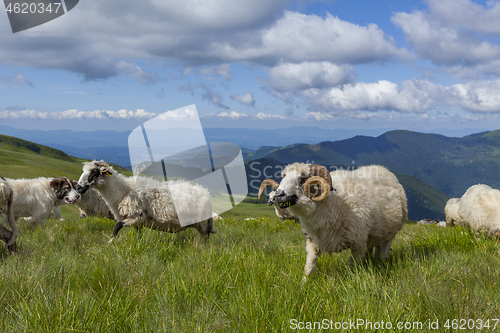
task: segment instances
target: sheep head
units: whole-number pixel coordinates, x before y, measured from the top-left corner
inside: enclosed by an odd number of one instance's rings
[[[110,170],[110,166],[106,162],[102,161],[95,161],[84,163],[83,172],[78,182],[77,188],[78,192],[82,194],[86,192],[90,187],[99,186],[104,185],[106,176],[111,176],[112,172]]]
[[[307,198],[315,202],[321,202],[327,198],[332,188],[332,182],[330,174],[327,169],[323,166],[313,164],[296,163],[286,166],[282,173],[282,180],[276,190],[276,194],[274,199],[279,208],[283,209],[294,205],[302,198]]]
[[[58,199],[63,200],[63,198],[66,203],[73,204],[80,198],[80,194],[77,192],[76,187],[73,181],[65,177],[58,177],[53,179],[50,183],[51,188],[53,189]]]

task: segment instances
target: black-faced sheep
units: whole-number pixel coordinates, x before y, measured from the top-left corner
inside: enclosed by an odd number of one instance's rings
[[[143,227],[169,232],[178,232],[190,227],[196,228],[206,241],[211,233],[217,233],[213,226],[211,198],[208,190],[201,186],[193,184],[187,181],[170,181],[165,184],[146,177],[132,177],[128,178],[118,173],[104,161],[84,162],[83,172],[78,182],[78,191],[83,194],[91,187],[95,187],[101,194],[117,221],[113,233],[114,238],[122,227],[132,226],[138,231]],[[179,212],[189,219],[188,224],[181,225],[178,216]],[[173,204],[173,196],[181,199],[176,202],[181,202],[182,206]]]

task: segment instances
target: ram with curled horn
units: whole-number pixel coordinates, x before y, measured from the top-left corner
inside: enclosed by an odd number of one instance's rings
[[[374,248],[376,257],[387,257],[394,238],[407,220],[407,201],[405,191],[393,173],[384,167],[375,165],[365,166],[353,171],[339,170],[330,173],[325,166],[295,163],[285,167],[282,173],[282,179],[278,186],[266,180],[261,186],[271,186],[275,189],[274,204],[281,209],[285,209],[300,219],[303,230],[306,234],[306,264],[304,268],[304,278],[312,272],[319,252],[339,252],[347,248],[351,249],[351,263],[359,262],[367,251],[371,253]]]
[[[95,165],[100,168],[100,173],[101,175],[105,174],[110,175],[111,173],[109,171],[110,166],[106,162],[102,161],[98,161],[100,162],[96,162]]]

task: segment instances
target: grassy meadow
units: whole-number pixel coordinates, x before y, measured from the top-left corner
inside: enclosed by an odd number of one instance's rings
[[[195,229],[172,235],[145,229],[140,239],[131,228],[122,230],[115,244],[107,244],[114,225],[113,221],[94,218],[81,219],[71,218],[64,221],[47,220],[44,229],[33,229],[20,222],[19,252],[9,256],[4,247],[0,247],[0,331],[5,332],[248,332],[321,331],[317,329],[296,329],[300,323],[330,321],[334,323],[360,319],[373,322],[410,323],[422,322],[424,326],[403,331],[427,332],[429,323],[438,321],[441,331],[448,331],[443,327],[446,319],[490,319],[491,330],[500,313],[499,279],[500,245],[495,240],[476,235],[461,227],[445,228],[408,223],[395,239],[389,260],[382,262],[370,261],[352,268],[347,263],[349,252],[320,256],[315,269],[306,283],[301,283],[303,266],[305,262],[304,239],[299,225],[289,221],[282,222],[275,217],[265,217],[272,208],[265,205],[254,205],[264,211],[260,218],[257,210],[247,215],[257,219],[245,220],[245,215],[223,214],[224,220],[216,222],[217,234],[211,236],[209,244],[204,245]],[[363,326],[357,331],[372,331]]]

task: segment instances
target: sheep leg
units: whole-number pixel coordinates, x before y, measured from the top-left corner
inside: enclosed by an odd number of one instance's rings
[[[134,224],[134,229],[138,237],[142,236],[141,235],[141,228],[139,226],[135,225]]]
[[[112,237],[108,243],[112,243],[115,237],[118,233],[123,227],[127,227],[134,226],[134,228],[137,228],[138,221],[136,219],[128,218],[120,222],[117,222],[114,228]]]
[[[57,206],[55,206],[52,211],[54,215],[54,218],[58,220],[61,220],[61,206],[59,205]]]
[[[118,233],[124,226],[124,222],[122,220],[121,222],[117,222],[117,223],[114,228],[113,233],[113,237],[115,237]]]
[[[16,222],[16,221],[11,203],[12,201],[9,204],[8,213],[4,218],[4,223],[6,226],[7,222],[11,229],[12,234],[11,234],[10,238],[6,243],[7,249],[11,251],[15,251],[17,249],[16,242],[17,237],[19,232],[19,228]]]
[[[391,247],[392,241],[393,240],[389,240],[387,241],[382,243],[376,246],[375,255],[376,257],[381,258],[388,258],[389,251]]]
[[[366,244],[362,244],[364,245],[359,245],[351,247],[351,259],[350,257],[349,262],[352,266],[355,263],[359,264],[360,263],[360,259],[365,255],[366,251]]]
[[[30,226],[35,227],[43,227],[46,220],[50,213],[42,212],[35,212],[32,217],[30,222]]]
[[[216,233],[217,231],[213,226],[213,218],[209,218],[208,220],[200,222],[194,225],[194,226],[198,231],[201,235],[203,240],[203,244],[206,244],[208,240],[211,233]]]
[[[306,263],[304,269],[304,277],[310,275],[315,266],[315,263],[318,256],[319,251],[317,246],[311,238],[306,234]]]

